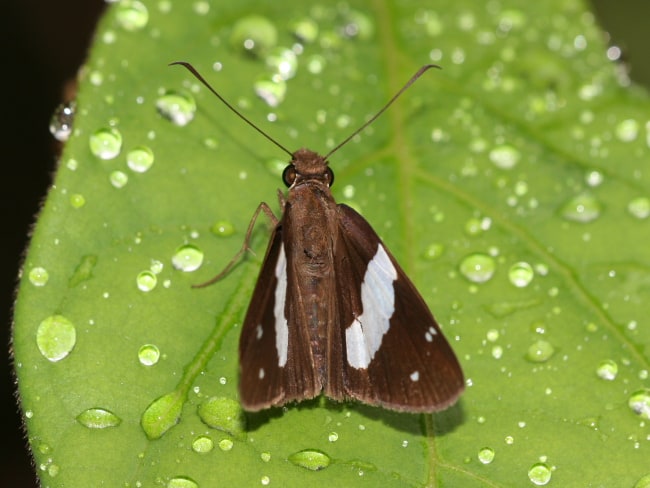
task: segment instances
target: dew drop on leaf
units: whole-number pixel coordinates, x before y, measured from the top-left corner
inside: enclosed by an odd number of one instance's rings
[[[271,50],[265,58],[265,62],[268,68],[270,68],[273,75],[273,79],[288,80],[294,77],[297,71],[298,61],[297,57],[294,51],[285,47],[276,47]]]
[[[172,264],[176,269],[187,272],[192,272],[199,268],[202,264],[204,256],[203,252],[200,249],[193,245],[187,244],[178,248],[172,257]]]
[[[49,129],[54,138],[62,142],[67,141],[72,131],[72,126],[75,114],[75,106],[74,102],[66,104],[60,104],[55,110],[50,120]]]
[[[160,350],[156,345],[152,344],[145,344],[139,348],[138,353],[138,359],[141,364],[145,366],[152,366],[156,364],[159,360],[160,356]]]
[[[330,465],[331,461],[330,457],[322,451],[315,449],[306,449],[292,454],[287,458],[293,465],[299,466],[312,471],[316,471],[324,469]]]
[[[128,182],[128,175],[122,171],[116,170],[111,172],[109,176],[109,180],[112,186],[119,189],[124,187]]]
[[[290,24],[290,30],[296,39],[303,43],[311,43],[315,41],[318,35],[318,26],[317,22],[307,17],[301,18],[295,21]]]
[[[28,276],[30,281],[34,286],[41,287],[46,285],[49,279],[49,274],[45,268],[41,267],[35,267],[30,270]]]
[[[598,377],[604,380],[612,381],[616,378],[618,371],[618,366],[616,362],[612,360],[608,359],[600,362],[597,368],[596,373]]]
[[[197,488],[200,486],[195,481],[188,477],[184,476],[179,476],[170,479],[167,484],[165,488]]]
[[[42,355],[51,362],[56,362],[61,360],[68,356],[76,344],[76,329],[73,323],[65,317],[61,315],[54,315],[47,318],[41,322],[37,330],[36,337],[37,345]]]
[[[481,449],[480,449],[478,453],[478,460],[483,464],[489,464],[493,461],[495,456],[495,450],[489,447],[485,447]]]
[[[101,429],[118,426],[122,420],[110,410],[102,408],[90,408],[80,413],[76,418],[78,422],[88,428],[95,429]]]
[[[521,157],[519,150],[510,145],[504,144],[494,147],[489,153],[489,159],[494,165],[502,169],[511,169],[515,167]]]
[[[230,40],[231,46],[245,53],[258,57],[262,56],[276,45],[278,35],[276,27],[271,21],[264,17],[257,15],[251,15],[240,19],[233,24]]]
[[[564,204],[561,210],[561,215],[566,219],[572,221],[583,223],[591,222],[599,217],[601,212],[601,206],[594,196],[588,193],[583,193],[574,197]]]
[[[286,83],[283,79],[275,80],[269,76],[264,76],[256,81],[254,85],[254,90],[257,96],[261,98],[269,107],[276,107],[284,101],[286,93]]]
[[[187,93],[170,90],[161,95],[156,101],[156,107],[159,113],[174,124],[178,126],[185,126],[193,120],[196,110],[196,103],[193,97]]]
[[[532,483],[538,486],[542,486],[547,484],[550,482],[552,474],[551,470],[547,464],[543,463],[534,463],[528,471],[528,477]]]
[[[532,362],[539,363],[548,361],[552,356],[554,354],[555,350],[553,346],[550,342],[540,339],[531,344],[528,349],[526,355],[526,359]]]
[[[109,160],[114,158],[119,155],[122,147],[122,135],[116,128],[101,128],[92,133],[89,138],[89,146],[92,153],[99,158],[103,160]]]
[[[639,219],[644,219],[650,216],[650,198],[644,197],[637,197],[629,202],[627,208],[629,213],[633,216]]]
[[[623,142],[629,142],[633,141],[637,138],[639,130],[639,124],[636,120],[632,119],[627,119],[622,121],[617,124],[615,129],[615,133],[618,139]]]
[[[496,264],[494,259],[489,255],[481,253],[475,253],[465,257],[461,262],[459,268],[462,275],[471,282],[478,283],[483,283],[491,279],[496,269]]]
[[[141,272],[137,275],[136,280],[137,286],[140,291],[146,292],[150,292],[156,287],[157,283],[157,276],[151,271],[147,270]]]
[[[138,146],[127,153],[127,164],[129,168],[135,172],[143,173],[150,169],[154,161],[154,155],[152,150],[146,146]]]
[[[210,230],[213,235],[221,237],[227,237],[233,235],[235,231],[234,225],[229,221],[225,220],[221,220],[216,222],[211,226]]]
[[[116,7],[115,17],[118,25],[127,31],[137,31],[142,29],[147,25],[149,18],[149,14],[146,6],[139,1],[135,0],[121,0]]]
[[[533,268],[529,263],[525,262],[517,262],[510,267],[508,273],[508,277],[511,283],[515,286],[519,288],[526,287],[532,280],[534,276],[534,272]]]
[[[192,442],[192,447],[193,451],[199,453],[204,454],[202,453],[207,453],[213,450],[214,446],[214,442],[210,437],[206,436],[197,436]]]
[[[642,418],[650,421],[650,388],[644,388],[634,392],[628,399],[628,405],[631,410]]]

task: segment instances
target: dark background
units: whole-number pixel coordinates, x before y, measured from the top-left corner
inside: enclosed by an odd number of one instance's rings
[[[4,312],[4,319],[1,323],[0,351],[8,350],[12,319],[12,306],[16,279],[24,250],[27,246],[29,230],[50,183],[55,164],[58,147],[48,130],[49,120],[56,106],[64,99],[69,98],[76,71],[84,59],[98,18],[105,6],[104,0],[6,0],[0,20],[0,44],[3,73],[0,77],[2,100],[2,147],[1,156],[5,170],[4,187],[1,192],[2,215],[6,225],[0,241],[0,310]],[[611,43],[621,47],[633,80],[650,88],[650,32],[647,22],[650,17],[650,0],[592,0],[600,24],[611,34]],[[0,461],[0,486],[28,488],[37,486],[26,447],[14,396],[15,389],[8,354],[0,352],[0,413],[4,453]]]

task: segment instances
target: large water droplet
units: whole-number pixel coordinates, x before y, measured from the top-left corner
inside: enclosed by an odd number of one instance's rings
[[[531,482],[536,485],[540,486],[545,485],[551,481],[552,472],[548,465],[544,463],[537,463],[532,465],[528,472],[528,476]]]
[[[631,410],[642,418],[650,421],[650,388],[644,388],[634,392],[628,399],[628,405]]]
[[[127,164],[129,168],[135,172],[142,173],[146,172],[152,165],[154,161],[154,155],[151,149],[146,146],[139,146],[128,152],[127,157]]]
[[[177,424],[180,419],[181,412],[185,399],[183,395],[178,391],[174,391],[158,398],[151,403],[145,410],[141,418],[141,426],[149,439],[152,440],[160,438],[171,428]]]
[[[525,262],[517,262],[510,267],[508,273],[508,277],[510,281],[514,286],[519,287],[526,287],[532,280],[534,276],[534,272],[533,268],[529,263]]]
[[[564,205],[561,210],[561,214],[565,219],[578,222],[585,223],[590,222],[596,219],[600,216],[601,206],[594,196],[588,193],[583,193],[574,197],[566,203]]]
[[[273,80],[272,78],[262,77],[255,82],[254,87],[255,93],[271,107],[276,107],[284,101],[286,93],[286,83],[283,79],[277,80]]]
[[[493,461],[495,456],[495,452],[492,448],[488,447],[483,447],[485,448],[480,449],[478,453],[478,457],[479,461],[483,464],[489,464]]]
[[[636,120],[632,119],[627,119],[622,121],[617,124],[615,129],[615,133],[618,139],[624,142],[630,142],[636,139],[638,135],[639,131],[639,124]]]
[[[282,80],[287,80],[294,77],[297,70],[298,60],[294,51],[288,48],[282,47],[278,47],[272,49],[265,59],[266,65],[271,69],[274,74],[274,80],[276,76]]]
[[[33,267],[30,271],[28,276],[31,283],[35,286],[41,287],[46,285],[49,279],[49,274],[45,268],[41,267]]]
[[[529,361],[539,363],[548,361],[552,356],[554,354],[555,350],[552,344],[547,341],[539,339],[530,345],[527,351],[526,357]]]
[[[193,120],[196,110],[196,103],[193,97],[187,93],[170,90],[166,92],[156,100],[156,108],[161,115],[173,123],[178,126],[184,126]]]
[[[633,216],[639,219],[644,219],[650,217],[650,199],[646,197],[637,197],[629,202],[627,208],[629,213]]]
[[[76,329],[73,323],[65,317],[61,315],[55,315],[47,318],[41,322],[37,330],[36,337],[37,345],[42,355],[47,359],[53,362],[59,361],[65,358],[72,350],[76,343]]]
[[[194,480],[188,477],[183,476],[179,476],[170,479],[167,484],[165,488],[197,488],[200,486]]]
[[[475,253],[465,257],[461,262],[459,268],[462,275],[471,282],[478,283],[482,283],[488,281],[494,274],[496,267],[495,261],[491,256],[480,253]]]
[[[131,31],[136,31],[140,30],[146,26],[148,22],[149,16],[147,8],[140,1],[134,0],[121,0],[116,7],[115,17],[117,22],[124,30]]]
[[[489,159],[494,165],[502,169],[512,169],[518,162],[521,156],[519,150],[510,145],[504,144],[494,147],[489,153]]]
[[[160,350],[156,345],[152,344],[145,344],[139,348],[138,353],[138,359],[141,364],[145,366],[150,366],[154,365],[159,361],[160,355]]]
[[[608,359],[601,362],[598,366],[596,371],[598,377],[605,380],[612,381],[616,378],[618,371],[618,367],[616,362]]]
[[[309,470],[316,471],[324,469],[328,467],[331,461],[330,457],[322,451],[315,449],[306,449],[290,455],[287,459],[295,465]]]
[[[57,107],[50,120],[49,130],[56,139],[63,142],[67,141],[72,131],[72,126],[75,114],[75,105],[73,101],[68,104],[62,104]]]
[[[206,436],[197,436],[192,442],[192,448],[194,452],[201,453],[207,453],[213,450],[214,446],[214,442],[210,437]]]
[[[136,281],[138,289],[144,292],[148,292],[153,290],[157,284],[157,276],[151,271],[147,270],[139,273],[136,278]]]
[[[290,24],[290,30],[295,37],[301,42],[306,43],[311,43],[315,41],[318,35],[318,26],[317,22],[309,18],[302,18],[295,21]]]
[[[196,271],[202,264],[204,256],[203,252],[197,247],[189,243],[178,248],[172,257],[172,264],[176,269],[187,272]]]
[[[101,429],[118,426],[123,421],[119,417],[109,410],[101,408],[90,408],[80,413],[76,418],[78,422],[88,428],[95,429]]]
[[[106,160],[112,159],[119,155],[122,145],[122,135],[116,128],[101,128],[90,135],[89,142],[89,146],[92,153],[101,159]]]
[[[198,410],[198,414],[200,418],[206,425],[233,435],[241,434],[245,427],[245,418],[240,405],[237,401],[223,397],[212,397],[199,405]]]
[[[222,439],[218,444],[220,449],[223,451],[229,451],[233,448],[234,444],[232,440],[230,439]]]
[[[252,15],[239,19],[233,26],[230,41],[232,46],[245,52],[255,56],[262,56],[276,45],[278,35],[276,27],[271,21],[264,17],[256,15]]]

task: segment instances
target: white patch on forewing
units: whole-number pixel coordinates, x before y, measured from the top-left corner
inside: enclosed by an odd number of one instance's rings
[[[286,365],[288,352],[288,324],[285,315],[285,307],[287,284],[286,258],[283,245],[281,245],[275,270],[275,275],[277,279],[277,284],[275,292],[274,316],[275,320],[276,347],[278,355],[278,366],[283,367]]]
[[[395,297],[393,283],[397,278],[397,272],[383,246],[379,244],[377,252],[368,265],[361,288],[361,297],[363,312],[360,316],[356,317],[346,330],[346,338],[347,358],[349,365],[357,369],[367,368],[381,344],[383,337],[389,329],[390,321],[395,309]]]

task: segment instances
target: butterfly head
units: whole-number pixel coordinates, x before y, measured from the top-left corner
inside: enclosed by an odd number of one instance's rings
[[[283,180],[288,188],[306,181],[318,181],[323,183],[330,188],[334,180],[334,175],[332,171],[328,166],[328,161],[322,156],[308,149],[302,148],[292,153],[292,160],[283,172]]]

